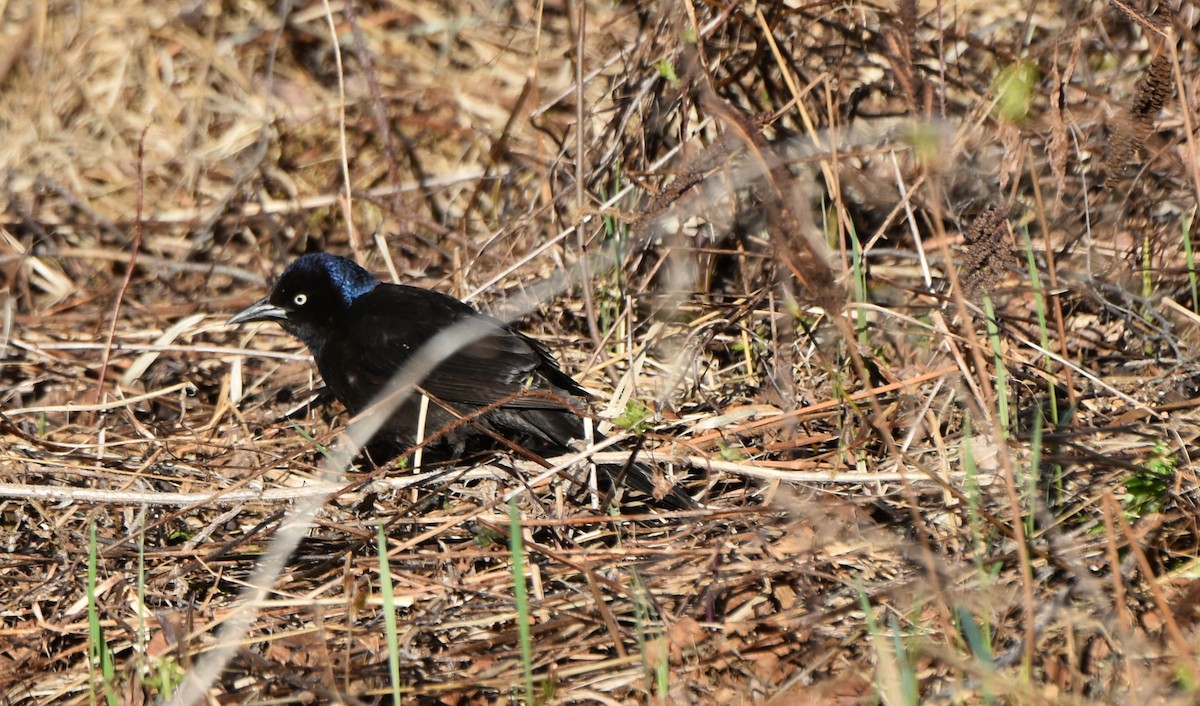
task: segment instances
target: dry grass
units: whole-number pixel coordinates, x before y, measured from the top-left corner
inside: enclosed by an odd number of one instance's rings
[[[333,5],[48,0],[0,4],[0,179],[3,183],[0,462],[0,703],[141,703],[161,696],[211,650],[292,507],[320,508],[208,694],[224,703],[390,701],[376,528],[385,526],[399,621],[400,685],[409,703],[467,703],[525,698],[503,498],[542,470],[503,456],[480,468],[329,476],[321,453],[348,421],[336,405],[311,404],[315,370],[299,345],[275,328],[227,329],[224,318],[257,297],[290,258],[323,248],[501,313],[540,302],[523,327],[549,343],[612,419],[634,401],[653,410],[645,448],[706,501],[705,511],[666,513],[626,503],[616,515],[596,508],[560,475],[518,494],[528,555],[535,680],[545,703],[1195,703],[1200,586],[1197,533],[1198,306],[1182,235],[1200,190],[1192,116],[1199,63],[1193,18],[1129,5],[1005,3],[588,4],[582,28],[574,6],[472,2]],[[89,653],[89,591],[117,674],[106,686]],[[98,533],[97,586],[87,583],[89,526]],[[998,325],[989,340],[985,307],[994,305]]]

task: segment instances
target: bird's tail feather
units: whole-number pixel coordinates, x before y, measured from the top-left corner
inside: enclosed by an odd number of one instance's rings
[[[664,493],[654,481],[653,470],[648,466],[638,461],[627,464],[597,464],[597,469],[609,479],[614,487],[629,487],[653,499],[655,503],[672,510],[687,510],[700,508],[699,504],[678,485],[672,486]]]

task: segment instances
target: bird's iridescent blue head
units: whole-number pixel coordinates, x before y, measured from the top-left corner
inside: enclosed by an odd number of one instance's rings
[[[285,285],[292,289],[297,283],[307,286],[326,280],[341,297],[344,304],[348,306],[360,296],[370,291],[380,284],[380,280],[356,263],[346,258],[328,253],[310,253],[302,256],[290,264],[276,285],[275,290]]]
[[[355,300],[371,291],[381,283],[379,279],[349,259],[326,253],[312,253],[301,256],[288,266],[268,296],[230,318],[227,323],[232,324],[266,320],[277,320],[291,333],[306,343],[314,355],[318,355],[326,334],[337,320],[347,312]]]

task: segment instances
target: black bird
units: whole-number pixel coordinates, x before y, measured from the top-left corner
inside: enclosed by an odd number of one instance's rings
[[[447,459],[502,446],[497,437],[544,456],[569,452],[571,441],[585,436],[584,420],[578,414],[588,393],[561,369],[546,347],[449,295],[416,287],[384,283],[349,259],[325,253],[302,255],[288,266],[268,296],[228,319],[228,325],[274,319],[308,347],[328,388],[353,416],[365,411],[401,368],[438,333],[463,322],[471,322],[473,340],[436,365],[417,387],[429,398],[423,438],[430,440],[424,458]],[[417,443],[421,395],[410,395],[389,417],[376,436],[384,445],[372,445],[371,452],[394,456]],[[653,496],[650,469],[636,462],[627,469],[624,482],[640,491]],[[673,508],[696,507],[694,500],[676,487],[659,501]],[[598,466],[612,480],[622,468]]]

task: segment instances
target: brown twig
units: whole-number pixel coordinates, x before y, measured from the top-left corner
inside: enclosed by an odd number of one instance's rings
[[[102,396],[121,307],[125,295],[128,289],[134,272],[143,234],[142,223],[144,184],[144,150],[145,138],[150,126],[146,125],[143,129],[139,140],[137,155],[136,212],[134,235],[126,271],[113,305],[100,369],[97,378],[97,385],[92,404],[99,405]],[[90,412],[88,424],[90,425],[95,417]]]

